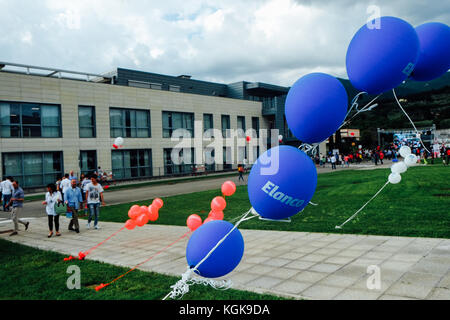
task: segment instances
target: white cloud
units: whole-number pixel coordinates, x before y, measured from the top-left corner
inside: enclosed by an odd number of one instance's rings
[[[367,7],[371,4],[379,5],[382,15],[396,15],[416,25],[429,21],[450,22],[450,3],[430,4],[418,0],[381,0],[372,2],[343,0],[336,1],[326,0],[252,0],[240,1],[218,0],[176,0],[156,1],[134,0],[39,0],[0,0],[3,15],[0,21],[0,44],[1,60],[99,73],[119,67],[134,68],[146,71],[173,75],[191,74],[194,78],[227,83],[244,80],[266,82],[289,86],[301,76],[310,72],[319,71],[346,78],[345,63],[346,48],[354,34],[368,19]]]

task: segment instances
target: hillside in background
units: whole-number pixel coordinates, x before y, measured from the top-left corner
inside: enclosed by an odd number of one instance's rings
[[[450,71],[443,76],[430,82],[418,82],[409,80],[395,89],[397,96],[401,101],[402,106],[414,122],[417,127],[428,127],[435,123],[437,129],[445,129],[450,128]],[[349,124],[345,127],[361,130],[361,139],[363,143],[373,145],[376,139],[377,128],[388,129],[392,129],[413,128],[408,120],[396,103],[392,92],[387,92],[382,94],[375,103],[379,105],[371,111],[361,113]],[[348,93],[350,102],[359,91],[352,86],[349,80],[345,79],[340,79],[344,85]],[[359,104],[360,108],[376,96],[365,95],[363,100],[360,100]]]

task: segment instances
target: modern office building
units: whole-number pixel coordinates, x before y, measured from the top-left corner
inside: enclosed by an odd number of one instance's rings
[[[207,142],[197,145],[192,141],[192,147],[180,152],[188,164],[174,164],[171,150],[178,144],[170,139],[174,130],[182,128],[196,138],[196,123],[203,123],[203,131],[213,128],[221,131],[224,141],[223,154],[224,164],[208,163],[205,169],[209,171],[233,170],[242,159],[248,159],[250,152],[259,155],[260,147],[252,147],[252,152],[246,146],[226,147],[226,139],[232,139],[225,130],[230,129],[280,129],[280,134],[284,135],[287,143],[295,143],[286,129],[284,114],[284,101],[289,88],[261,83],[240,82],[231,84],[224,84],[195,80],[186,75],[170,76],[119,68],[106,74],[95,74],[0,62],[0,146],[1,176],[11,175],[19,179],[25,188],[41,187],[53,182],[65,172],[72,170],[77,173],[95,171],[99,165],[105,171],[112,172],[116,180],[145,179],[160,176],[192,173],[192,165],[200,157],[208,157],[203,150]],[[123,148],[114,149],[112,145],[116,137],[123,137],[125,141]]]

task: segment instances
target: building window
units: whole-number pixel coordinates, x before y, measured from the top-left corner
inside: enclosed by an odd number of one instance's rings
[[[80,151],[80,165],[81,173],[87,175],[85,174],[90,174],[96,172],[97,170],[97,154],[96,150],[92,150],[90,151]]]
[[[229,138],[230,136],[230,128],[231,130],[230,123],[230,116],[228,115],[222,115],[221,118],[222,132],[222,136],[225,138]]]
[[[223,147],[223,170],[227,170],[232,169],[232,161],[233,163],[232,155],[232,151],[231,147]]]
[[[26,138],[30,137],[43,138],[57,138],[61,137],[61,120],[60,105],[49,105],[30,103],[20,103],[0,102],[0,137],[5,138]]]
[[[260,131],[259,118],[257,117],[252,117],[252,130],[253,128],[256,132],[256,135],[258,139],[259,137],[259,129]]]
[[[179,86],[173,85],[169,85],[169,91],[178,92],[182,91],[181,90],[181,87]]]
[[[144,178],[153,176],[152,169],[152,154],[151,149],[135,149],[133,150],[113,150],[111,155],[112,159],[112,170],[114,179],[119,180],[129,179],[136,178]]]
[[[191,137],[194,137],[194,113],[190,113],[174,112],[163,111],[162,114],[163,138],[168,138],[172,137],[173,131],[179,129],[184,129],[191,133]]]
[[[211,114],[203,114],[203,124],[204,128],[203,129],[206,134],[205,136],[209,137],[213,137],[213,115]]]
[[[79,106],[78,108],[79,124],[79,137],[82,138],[95,138],[96,136],[96,126],[95,111],[95,107],[93,106]]]
[[[55,183],[63,174],[62,152],[28,152],[24,153],[2,153],[2,167],[4,176],[13,176],[24,187],[40,187],[45,186],[50,183]]]
[[[242,138],[243,137],[245,137],[246,126],[245,121],[245,117],[243,116],[237,116],[237,128],[239,131],[238,136]]]
[[[180,149],[178,153],[178,159],[172,159],[172,149],[166,148],[163,155],[164,159],[164,169],[165,175],[172,175],[192,173],[195,165],[194,156],[194,148]],[[185,150],[191,150],[186,155]]]
[[[129,109],[115,108],[110,108],[110,133],[112,138],[120,137],[133,138],[151,138],[150,115],[150,110]]]

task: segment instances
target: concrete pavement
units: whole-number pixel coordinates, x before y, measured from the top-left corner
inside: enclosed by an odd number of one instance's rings
[[[269,293],[287,297],[313,299],[365,299],[370,300],[381,299],[450,299],[450,239],[393,237],[274,231],[249,230],[241,229],[245,243],[245,250],[243,259],[237,268],[226,277],[233,281],[233,288],[263,293]],[[87,258],[121,266],[132,267],[148,258],[183,235],[187,231],[187,227],[156,225],[149,225],[131,231],[124,230],[90,254]],[[119,229],[123,224],[101,222],[101,230],[86,230],[85,221],[81,221],[81,234],[66,231],[69,220],[61,217],[62,237],[47,238],[47,218],[32,218],[29,231],[20,231],[18,236],[10,237],[2,231],[11,227],[10,224],[0,224],[0,237],[15,242],[41,249],[54,251],[75,256],[78,252],[87,250]],[[185,249],[188,239],[183,239],[139,268],[143,270],[179,276],[186,271]],[[372,271],[368,273],[368,268],[379,268],[380,288],[368,289],[367,282],[371,283]],[[172,283],[167,283],[168,293]]]

